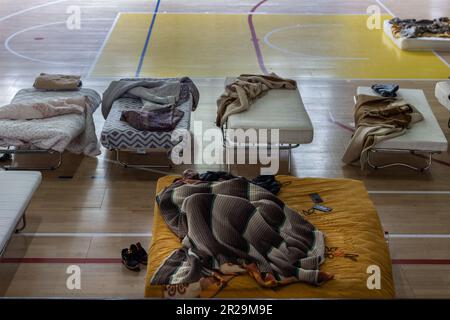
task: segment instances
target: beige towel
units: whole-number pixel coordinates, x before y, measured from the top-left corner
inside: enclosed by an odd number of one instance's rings
[[[81,88],[82,84],[81,80],[81,76],[73,75],[49,74],[41,73],[35,80],[33,87],[37,89],[44,90],[66,91],[73,90],[78,90]]]
[[[224,124],[229,116],[247,110],[254,101],[262,96],[268,91],[272,89],[290,89],[292,90],[297,88],[296,81],[289,79],[284,79],[273,73],[266,75],[259,75],[245,74],[241,75],[234,81],[225,87],[225,92],[221,95],[217,101],[218,110],[217,111],[216,125],[220,127]]]

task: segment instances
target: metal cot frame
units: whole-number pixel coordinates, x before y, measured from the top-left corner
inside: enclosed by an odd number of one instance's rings
[[[57,154],[58,158],[57,163],[47,167],[14,167],[10,165],[0,165],[1,168],[5,170],[39,170],[37,171],[46,170],[56,170],[61,166],[62,162],[62,153],[54,150],[48,149],[49,150],[41,149],[32,150],[22,149],[13,149],[12,150],[13,146],[8,146],[7,149],[0,150],[0,154],[6,154],[10,155],[19,154],[28,154],[32,155],[39,154]]]
[[[300,144],[277,144],[278,150],[288,150],[288,173],[291,173],[291,165],[292,149],[296,148],[300,146]],[[226,153],[226,150],[230,148],[235,148],[239,146],[229,145],[226,133],[227,127],[227,122],[226,122],[221,126],[222,136],[223,146]],[[238,147],[244,147],[245,149],[250,148],[258,148],[264,146],[271,146],[271,144],[266,145],[257,143],[253,144],[249,143],[245,143],[244,145]],[[231,165],[227,160],[226,162],[227,172],[231,173]]]

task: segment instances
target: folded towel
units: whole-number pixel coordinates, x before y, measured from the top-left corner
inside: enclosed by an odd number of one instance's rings
[[[35,80],[34,84],[34,88],[42,90],[68,91],[73,90],[79,90],[82,86],[82,81],[80,80],[81,76],[73,75],[49,74],[41,73]]]

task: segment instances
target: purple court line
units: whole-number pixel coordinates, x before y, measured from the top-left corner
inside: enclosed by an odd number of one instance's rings
[[[248,17],[248,23],[250,30],[252,38],[252,42],[254,47],[258,62],[259,66],[261,70],[264,74],[268,74],[268,72],[265,66],[264,61],[261,50],[259,44],[259,40],[257,36],[253,22],[253,14],[258,8],[260,6],[268,0],[263,0],[258,3],[251,9],[249,14]]]
[[[328,112],[328,120],[332,123],[348,131],[353,132],[355,131],[355,129],[349,125],[346,124],[339,121],[334,118],[331,112]]]

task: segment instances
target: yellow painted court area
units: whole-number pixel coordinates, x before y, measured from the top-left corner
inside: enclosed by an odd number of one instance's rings
[[[450,70],[433,52],[408,52],[398,49],[381,30],[369,30],[366,26],[367,15],[263,15],[253,15],[253,23],[261,53],[261,62],[268,70],[287,77],[356,78],[430,79],[447,78]],[[150,37],[140,76],[166,77],[187,75],[193,77],[222,77],[244,73],[261,73],[258,59],[253,43],[247,15],[237,14],[171,14],[159,13],[156,18]],[[136,72],[152,18],[152,14],[132,13],[122,13],[119,18],[100,56],[92,74],[97,77],[134,76]]]

